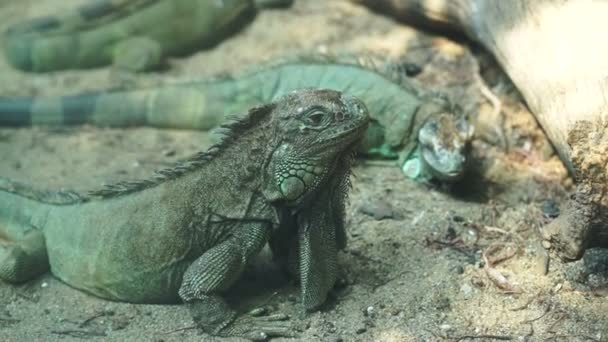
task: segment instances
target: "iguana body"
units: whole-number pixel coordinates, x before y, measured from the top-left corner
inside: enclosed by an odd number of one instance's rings
[[[10,27],[5,34],[4,48],[7,59],[15,67],[27,71],[42,72],[65,69],[88,68],[112,64],[131,71],[140,71],[158,67],[166,57],[187,54],[216,43],[237,25],[241,23],[244,16],[253,11],[258,6],[289,4],[294,0],[224,0],[220,1],[200,0],[95,0],[94,2],[77,9],[72,13],[62,16],[38,18]]]
[[[204,80],[149,89],[98,92],[57,98],[29,98],[0,100],[0,125],[64,125],[89,123],[94,125],[119,127],[132,126],[145,126],[196,129],[209,129],[224,121],[228,115],[241,112],[250,107],[271,101],[277,97],[294,90],[309,87],[327,88],[345,92],[363,100],[368,107],[373,120],[362,146],[363,153],[399,159],[407,175],[413,178],[427,178],[436,177],[447,180],[462,176],[466,159],[466,148],[472,130],[462,115],[458,115],[446,100],[436,94],[425,92],[391,64],[379,66],[370,60],[359,60],[352,57],[340,57],[308,56],[265,65],[236,75],[210,78]],[[419,144],[419,132],[424,125],[429,126],[424,153],[417,153],[424,158],[411,158]]]
[[[336,278],[335,262],[337,250],[344,246],[344,203],[353,148],[364,132],[369,120],[365,106],[355,98],[331,90],[301,90],[287,95],[270,104],[252,109],[245,117],[228,126],[224,141],[174,168],[161,171],[154,179],[120,184],[85,195],[35,192],[18,183],[2,179],[0,197],[0,277],[9,281],[24,281],[44,271],[48,263],[53,274],[70,285],[104,298],[139,303],[165,303],[181,299],[190,305],[199,324],[208,331],[223,333],[235,316],[219,295],[233,284],[245,266],[269,240],[273,240],[277,257],[290,264],[299,265],[304,308],[312,310],[324,301]]]

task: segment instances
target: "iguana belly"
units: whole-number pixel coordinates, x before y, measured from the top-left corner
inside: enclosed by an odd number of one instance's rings
[[[181,262],[161,270],[155,270],[151,272],[128,272],[128,270],[114,269],[98,269],[80,274],[72,267],[67,267],[64,259],[50,257],[52,273],[64,282],[73,287],[102,298],[119,301],[137,303],[175,303],[179,301],[178,291],[182,281],[182,277],[190,262]]]
[[[192,251],[193,237],[188,220],[181,210],[160,203],[167,202],[157,198],[149,201],[136,197],[126,196],[115,200],[109,200],[59,208],[51,213],[44,232],[51,270],[53,274],[68,284],[72,286],[103,298],[120,301],[142,303],[163,303],[177,301],[177,294],[185,270],[196,256]]]

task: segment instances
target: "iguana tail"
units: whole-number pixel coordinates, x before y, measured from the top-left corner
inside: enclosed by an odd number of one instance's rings
[[[63,205],[80,203],[81,199],[77,194],[70,192],[50,192],[36,190],[27,185],[0,177],[0,279],[11,282],[20,282],[28,280],[48,270],[49,265],[43,229],[47,217],[53,205]]]
[[[83,201],[83,197],[75,192],[71,191],[48,191],[37,189],[29,185],[6,178],[0,176],[0,194],[9,193],[45,204],[59,205],[74,204],[79,203]]]
[[[117,1],[97,0],[89,4],[84,5],[60,16],[48,16],[36,18],[10,26],[5,33],[5,54],[9,62],[16,68],[27,71],[42,72],[76,67],[92,67],[110,63],[112,57],[110,53],[102,49],[105,40],[118,39],[104,32],[99,34],[90,34],[87,39],[82,39],[79,35],[101,25],[117,20],[158,1],[156,0],[121,0]],[[98,48],[96,52],[85,53],[81,44],[97,44]]]
[[[179,86],[170,86],[130,91],[123,91],[115,90],[85,93],[62,97],[28,97],[8,99],[0,99],[0,126],[54,125],[58,126],[67,125],[92,124],[97,126],[114,127],[146,126],[170,128],[209,129],[216,126],[223,121],[222,108],[210,108],[205,98],[210,93],[204,94],[192,86],[184,84]]]

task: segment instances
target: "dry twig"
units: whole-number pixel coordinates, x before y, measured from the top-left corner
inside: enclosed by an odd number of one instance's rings
[[[496,243],[491,245],[482,253],[482,257],[484,261],[484,270],[491,281],[499,288],[508,293],[521,293],[522,291],[510,283],[504,275],[493,266],[498,263],[508,259],[514,256],[517,252],[516,250],[506,255],[501,256],[494,259],[489,259],[488,255],[505,246],[501,243]]]

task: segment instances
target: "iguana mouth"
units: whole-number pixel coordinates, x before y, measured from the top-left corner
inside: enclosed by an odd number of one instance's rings
[[[439,159],[436,154],[428,150],[423,149],[421,155],[421,160],[432,174],[439,179],[444,180],[453,180],[457,179],[463,175],[464,171],[464,160],[461,160],[457,163],[452,162],[447,165],[442,165],[442,163]]]
[[[324,139],[316,144],[320,148],[324,148],[328,146],[335,146],[340,144],[343,146],[350,145],[354,142],[361,140],[363,133],[367,128],[368,120],[366,121],[353,123],[344,128],[332,135]]]

